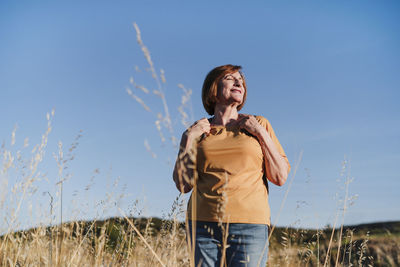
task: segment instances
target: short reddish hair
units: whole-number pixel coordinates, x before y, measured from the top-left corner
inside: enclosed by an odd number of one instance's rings
[[[247,89],[244,76],[241,71],[242,67],[238,65],[227,64],[227,65],[218,66],[210,71],[207,75],[204,81],[202,89],[202,99],[203,105],[205,109],[209,115],[214,115],[215,107],[217,101],[217,97],[218,87],[221,80],[226,74],[230,74],[232,73],[239,72],[242,78],[243,82],[244,91],[243,100],[241,104],[237,108],[238,112],[242,108],[245,102],[247,94]]]

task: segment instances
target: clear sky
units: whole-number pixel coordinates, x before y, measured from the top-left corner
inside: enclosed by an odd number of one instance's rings
[[[400,158],[400,51],[400,1],[352,1],[195,1],[49,1],[0,1],[0,138],[3,161],[4,150],[23,151],[24,158],[29,159],[34,145],[41,142],[41,136],[47,129],[46,113],[55,110],[45,155],[39,169],[42,180],[35,181],[36,193],[27,195],[18,217],[23,224],[28,222],[30,202],[35,219],[46,221],[41,213],[49,210],[49,196],[43,193],[48,191],[57,199],[57,164],[52,153],[58,153],[58,141],[62,142],[65,155],[81,130],[82,137],[73,153],[75,159],[66,163],[63,201],[64,219],[120,216],[116,206],[102,207],[108,199],[123,194],[118,204],[123,210],[140,209],[142,215],[166,216],[178,194],[172,181],[172,166],[177,150],[171,144],[167,129],[161,127],[167,139],[163,144],[155,126],[156,114],[163,111],[161,99],[151,92],[158,87],[147,70],[148,65],[137,42],[133,21],[140,27],[143,41],[150,51],[157,72],[165,70],[166,82],[163,86],[171,116],[175,135],[178,139],[184,129],[178,110],[183,95],[178,83],[192,89],[192,98],[186,110],[196,120],[206,116],[201,103],[201,88],[204,77],[213,67],[227,63],[242,65],[248,87],[248,100],[242,112],[265,116],[271,123],[294,169],[302,152],[302,157],[278,222],[282,225],[321,227],[333,223],[344,196],[345,177],[353,179],[349,186],[349,196],[353,201],[346,214],[345,223],[349,224],[400,219],[400,175],[398,169]],[[11,204],[11,187],[21,179],[20,169],[0,175],[1,195]],[[289,183],[281,188],[270,186],[270,201],[274,223]],[[128,87],[150,107],[152,112],[147,111],[126,93]],[[148,95],[130,84],[130,77],[150,90]],[[153,158],[144,145],[145,138],[157,157]],[[345,174],[341,176],[343,159],[347,159]],[[23,149],[25,137],[29,137],[29,146]],[[14,146],[11,136],[16,124]],[[54,215],[53,222],[60,219]]]

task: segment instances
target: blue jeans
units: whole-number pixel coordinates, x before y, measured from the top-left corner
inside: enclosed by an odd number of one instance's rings
[[[210,222],[196,221],[195,234],[195,266],[219,267],[224,253],[225,253],[224,261],[225,265],[233,267],[239,266],[254,267],[258,266],[262,267],[266,266],[268,250],[268,226],[264,224],[250,224],[238,223],[222,224],[222,228],[217,222]],[[193,236],[192,231],[192,221],[189,221],[189,236],[188,241],[191,241]],[[226,227],[228,230],[228,236],[224,235]],[[226,245],[224,245],[224,238],[226,238]]]

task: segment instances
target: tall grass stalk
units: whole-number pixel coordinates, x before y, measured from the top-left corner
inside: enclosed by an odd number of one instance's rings
[[[127,220],[131,227],[132,227],[139,237],[147,247],[153,254],[157,260],[160,264],[160,265],[164,267],[165,265],[161,260],[159,256],[157,254],[148,243],[141,233],[140,232],[134,225],[132,221],[127,217],[121,209],[119,209],[119,210],[123,217]]]
[[[339,238],[338,243],[338,250],[337,254],[335,267],[337,267],[339,264],[340,249],[341,249],[342,238],[343,232],[344,220],[347,208],[348,194],[349,184],[351,181],[350,177],[347,175],[346,174],[345,183],[345,196],[343,202],[344,202],[343,206],[342,221],[340,228]],[[346,161],[343,162],[344,167],[342,168],[346,168]]]

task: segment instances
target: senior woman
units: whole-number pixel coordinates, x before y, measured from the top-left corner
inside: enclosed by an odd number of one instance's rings
[[[192,191],[187,210],[188,236],[189,249],[194,246],[194,256],[195,266],[265,266],[267,260],[268,244],[268,231],[270,223],[270,209],[268,201],[268,180],[279,187],[286,181],[290,168],[287,158],[267,118],[238,113],[245,103],[247,92],[245,80],[239,65],[224,65],[215,68],[209,72],[205,79],[202,90],[202,99],[205,110],[213,117],[198,120],[183,133],[173,175],[176,186],[180,192],[185,193]]]

